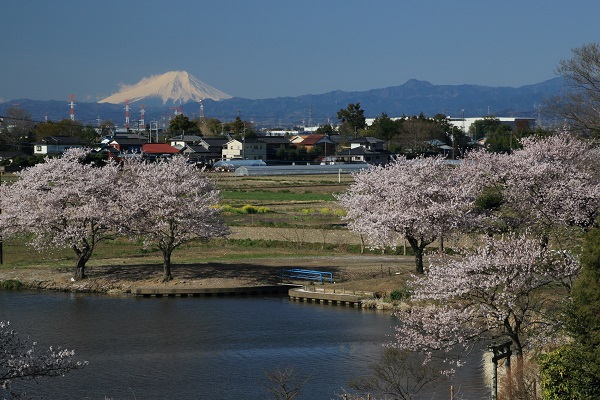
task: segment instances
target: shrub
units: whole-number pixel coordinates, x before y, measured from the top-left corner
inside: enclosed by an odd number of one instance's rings
[[[6,290],[16,290],[21,289],[23,285],[21,281],[15,280],[10,279],[8,280],[0,281],[0,287],[1,287]]]
[[[248,214],[257,214],[258,212],[257,208],[251,205],[247,204],[242,207],[242,212]]]
[[[346,215],[346,211],[342,209],[336,209],[335,211],[334,209],[334,214],[339,217],[342,217]]]
[[[268,207],[260,206],[255,206],[247,204],[240,208],[234,207],[230,205],[226,205],[222,206],[222,211],[227,213],[236,214],[264,214],[270,212],[270,210]]]
[[[409,293],[405,290],[401,290],[397,289],[398,290],[394,290],[390,293],[389,297],[391,301],[399,301],[405,299],[407,299],[409,297]]]

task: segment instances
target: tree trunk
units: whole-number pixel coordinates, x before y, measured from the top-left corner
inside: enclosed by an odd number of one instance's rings
[[[412,248],[415,250],[415,255],[416,273],[419,274],[424,274],[423,257],[423,251],[418,245],[416,248]]]
[[[167,282],[172,280],[171,267],[171,258],[172,250],[163,250],[163,282]]]
[[[74,272],[73,279],[77,280],[81,280],[86,278],[85,269],[86,264],[89,259],[91,255],[91,251],[84,251],[82,252],[78,252],[78,259]]]
[[[411,246],[415,254],[415,258],[416,274],[424,274],[423,257],[423,250],[425,246],[423,240],[420,245],[419,242],[415,237],[407,236],[406,238]]]

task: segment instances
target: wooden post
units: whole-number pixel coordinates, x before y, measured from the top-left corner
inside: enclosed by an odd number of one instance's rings
[[[512,353],[510,347],[511,343],[510,341],[500,345],[491,345],[487,348],[494,353],[493,354],[492,361],[494,365],[493,368],[492,377],[491,400],[497,400],[497,391],[498,387],[497,382],[497,371],[498,361],[504,358],[507,358],[508,376],[510,380],[510,358]],[[510,382],[509,384],[509,397],[512,393]]]

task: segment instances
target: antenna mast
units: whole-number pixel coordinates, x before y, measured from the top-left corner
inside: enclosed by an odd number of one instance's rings
[[[126,99],[125,104],[126,117],[125,120],[125,127],[128,132],[130,128],[130,114],[129,99]]]
[[[140,122],[142,126],[142,129],[145,129],[145,110],[144,105],[141,105],[140,115],[141,114]]]
[[[70,94],[69,96],[70,102],[70,120],[73,121],[75,120],[74,105],[75,107],[74,99],[75,101],[75,96],[74,94]]]

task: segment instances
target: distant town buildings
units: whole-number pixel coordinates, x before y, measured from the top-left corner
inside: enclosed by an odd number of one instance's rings
[[[504,117],[493,117],[500,121],[501,124],[508,125],[512,131],[527,130],[533,130],[535,127],[536,119],[532,118]],[[477,121],[483,119],[484,117],[465,118],[457,117],[459,118],[452,117],[448,117],[449,124],[455,127],[460,129],[467,134],[469,133],[471,125]]]

